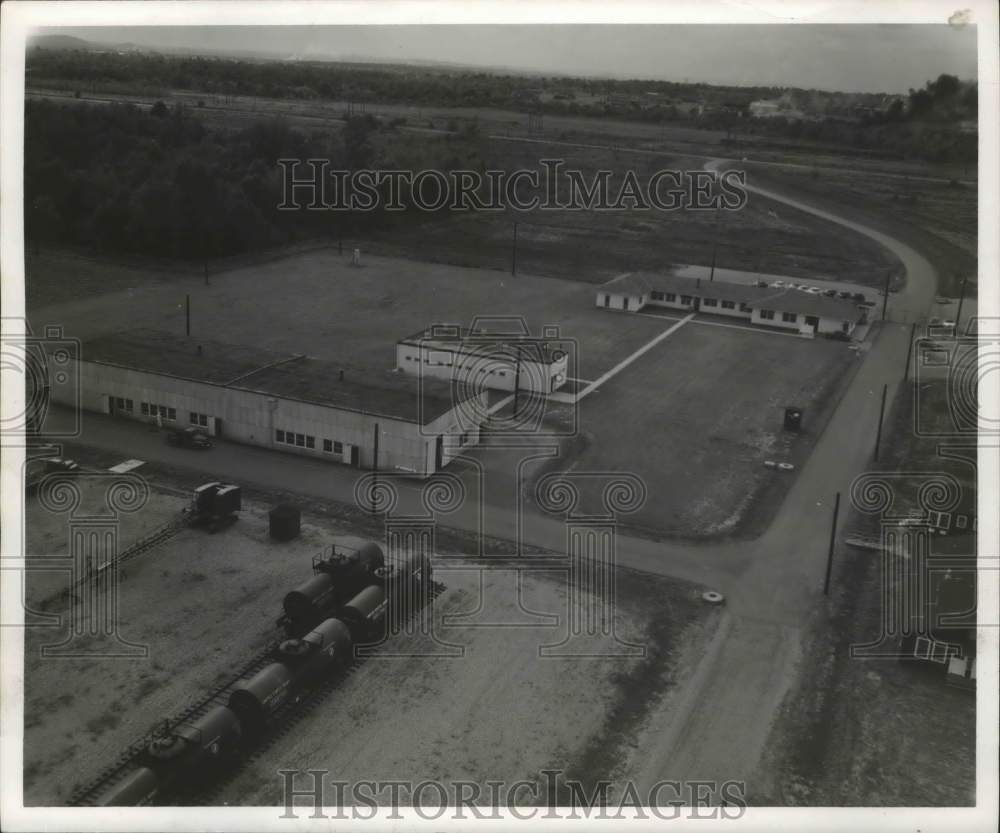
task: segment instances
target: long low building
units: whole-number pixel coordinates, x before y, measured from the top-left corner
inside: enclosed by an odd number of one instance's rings
[[[597,292],[597,306],[606,308],[636,312],[648,306],[719,315],[742,319],[761,326],[793,330],[805,336],[823,335],[840,333],[848,337],[858,324],[867,320],[867,309],[854,301],[807,293],[800,290],[778,288],[678,276],[674,274],[625,273],[602,285]]]
[[[140,328],[84,342],[77,368],[82,408],[121,417],[151,422],[164,427],[197,426],[210,435],[367,469],[404,471],[429,476],[446,465],[462,448],[478,444],[487,406],[487,392],[454,394],[449,384],[435,380],[415,380],[400,373],[359,368],[300,355],[280,354],[254,347],[227,344]]]
[[[400,340],[396,346],[396,368],[405,373],[426,378],[457,382],[471,387],[546,394],[556,391],[567,382],[569,355],[562,347],[558,334],[552,332],[551,337],[531,337],[519,332],[496,333],[453,325],[439,324]]]

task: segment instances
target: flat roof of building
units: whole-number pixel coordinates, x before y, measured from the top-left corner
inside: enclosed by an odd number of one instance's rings
[[[525,360],[551,362],[561,359],[566,355],[566,351],[559,348],[559,338],[548,339],[523,333],[492,331],[481,329],[473,330],[464,326],[447,324],[437,324],[401,339],[397,343],[446,350],[462,350],[472,353],[480,353],[491,350],[496,344],[513,353],[520,352]]]
[[[653,291],[666,292],[745,303],[755,308],[775,310],[781,312],[791,312],[841,320],[857,319],[859,312],[857,302],[849,300],[808,293],[793,289],[768,287],[759,287],[754,284],[742,284],[718,280],[710,281],[667,273],[634,272],[621,275],[604,284],[600,288],[630,294],[648,294]]]
[[[382,415],[410,422],[425,424],[450,411],[456,403],[452,396],[452,387],[448,382],[432,378],[417,379],[401,372],[368,369],[306,357],[302,357],[261,369],[242,380],[233,387],[260,392],[272,396],[315,403],[341,409]],[[422,396],[422,404],[419,400],[418,391]]]
[[[428,422],[451,410],[455,404],[451,384],[437,379],[417,379],[398,372],[375,370],[288,353],[281,353],[251,346],[227,344],[208,339],[181,336],[153,329],[140,328],[102,336],[85,342],[81,347],[81,360],[301,401],[356,412],[383,416],[409,422]],[[422,394],[423,402],[418,402],[418,391]]]

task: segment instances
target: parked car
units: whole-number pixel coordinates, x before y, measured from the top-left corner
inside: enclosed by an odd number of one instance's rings
[[[765,281],[760,280],[756,282],[756,286],[759,288],[767,288],[769,284]]]
[[[816,295],[821,294],[822,290],[817,287],[808,287],[805,291],[810,294]]]
[[[937,296],[935,299],[935,303],[942,305],[947,305],[952,303],[951,299],[941,296]]]
[[[781,280],[776,280],[770,284],[771,287],[778,288],[785,288],[786,286],[785,282]]]
[[[827,297],[836,297],[837,293],[837,291],[832,289],[828,289],[823,292],[823,295]]]
[[[942,323],[941,319],[936,317],[931,317],[928,322],[929,326],[940,326]]]
[[[861,302],[866,300],[865,294],[858,292],[851,294],[851,297],[853,300]]]
[[[950,328],[954,329],[956,325],[956,322],[951,320],[946,319],[941,322],[942,327]]]
[[[839,291],[837,296],[843,299],[849,299],[852,297],[852,293],[845,291]]]
[[[168,432],[167,437],[168,444],[186,448],[201,449],[207,449],[212,447],[212,443],[209,439],[207,435],[193,427],[188,427],[181,429],[174,429]]]

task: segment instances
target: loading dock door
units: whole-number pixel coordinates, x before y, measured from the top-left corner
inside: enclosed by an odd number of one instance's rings
[[[350,464],[358,469],[360,466],[360,462],[359,447],[355,445],[350,447]]]

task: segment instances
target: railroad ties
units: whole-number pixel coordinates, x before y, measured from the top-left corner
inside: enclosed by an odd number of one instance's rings
[[[135,768],[136,759],[145,751],[153,740],[177,726],[201,717],[215,707],[228,705],[230,693],[240,681],[251,676],[272,662],[281,640],[270,643],[250,659],[233,675],[207,695],[183,709],[173,717],[159,723],[155,728],[123,750],[113,763],[100,772],[92,781],[76,789],[68,801],[69,806],[96,806],[107,789]],[[257,760],[279,740],[287,735],[349,676],[355,674],[371,657],[354,658],[352,663],[307,690],[283,706],[274,714],[271,726],[241,758],[241,762]],[[240,767],[238,763],[196,793],[169,798],[183,799],[180,803],[196,806],[210,803],[239,771]],[[392,633],[397,633],[422,611],[415,609],[403,620],[399,621]],[[430,596],[431,603],[445,590],[447,586],[433,581]]]

